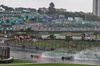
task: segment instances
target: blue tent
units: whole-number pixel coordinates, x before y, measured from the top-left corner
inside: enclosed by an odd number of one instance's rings
[[[19,24],[23,24],[23,21],[21,20],[20,19]]]
[[[60,36],[60,34],[57,34],[57,36]]]

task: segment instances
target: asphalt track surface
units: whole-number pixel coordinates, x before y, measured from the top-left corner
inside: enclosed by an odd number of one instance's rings
[[[38,58],[31,58],[31,56],[29,56],[33,53],[28,53],[15,51],[12,51],[10,52],[11,56],[15,57],[14,58],[28,60],[37,61],[37,63],[66,63],[77,64],[81,64],[94,65],[100,65],[100,61],[94,60],[61,60],[61,58],[60,57],[56,57],[56,56],[51,58],[50,56],[50,58],[48,57],[44,58],[46,57]]]
[[[50,63],[64,63],[77,64],[81,64],[94,65],[100,65],[100,60],[61,60],[61,57],[51,56],[53,57],[47,57],[35,58],[31,58],[30,54],[31,55],[32,54],[37,54],[35,53],[22,52],[16,51],[11,50],[10,55],[14,57],[14,58],[28,60],[37,61],[37,63],[31,63],[33,64],[37,64]],[[19,65],[22,64],[20,65],[25,64],[32,64],[30,63],[21,63],[23,64],[20,63],[18,64],[9,64],[10,65]],[[7,65],[8,65],[8,64],[7,64]]]

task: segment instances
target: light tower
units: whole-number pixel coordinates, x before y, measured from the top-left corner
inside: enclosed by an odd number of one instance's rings
[[[97,16],[100,16],[100,0],[93,0],[93,14]]]

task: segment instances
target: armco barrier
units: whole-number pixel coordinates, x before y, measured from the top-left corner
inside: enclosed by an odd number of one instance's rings
[[[10,57],[10,58],[2,60],[0,60],[0,63],[10,63],[14,61],[14,57]]]

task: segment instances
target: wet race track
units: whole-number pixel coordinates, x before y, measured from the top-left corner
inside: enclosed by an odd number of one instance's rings
[[[100,65],[100,60],[62,60],[61,57],[55,56],[47,56],[39,58],[31,58],[31,55],[34,53],[29,53],[16,51],[11,51],[11,56],[13,56],[15,58],[21,59],[30,60],[37,61],[37,63],[65,63],[78,64],[83,64],[96,65]]]
[[[81,64],[96,65],[100,65],[100,49],[96,48],[98,49],[94,49],[83,51],[81,51],[81,52],[74,55],[75,54],[61,53],[63,52],[49,51],[42,51],[34,49],[29,49],[23,48],[25,49],[16,47],[11,47],[9,46],[11,51],[10,52],[10,56],[14,56],[12,57],[19,59],[23,59],[28,60],[37,61],[37,63],[66,63],[77,64]],[[64,57],[68,55],[72,55],[76,58],[73,60],[62,60],[61,57],[64,56]],[[33,57],[32,59],[31,55],[37,55],[38,54],[42,56],[39,58],[35,58]],[[97,55],[94,54],[98,53],[97,54]],[[96,51],[93,51],[94,50]]]

